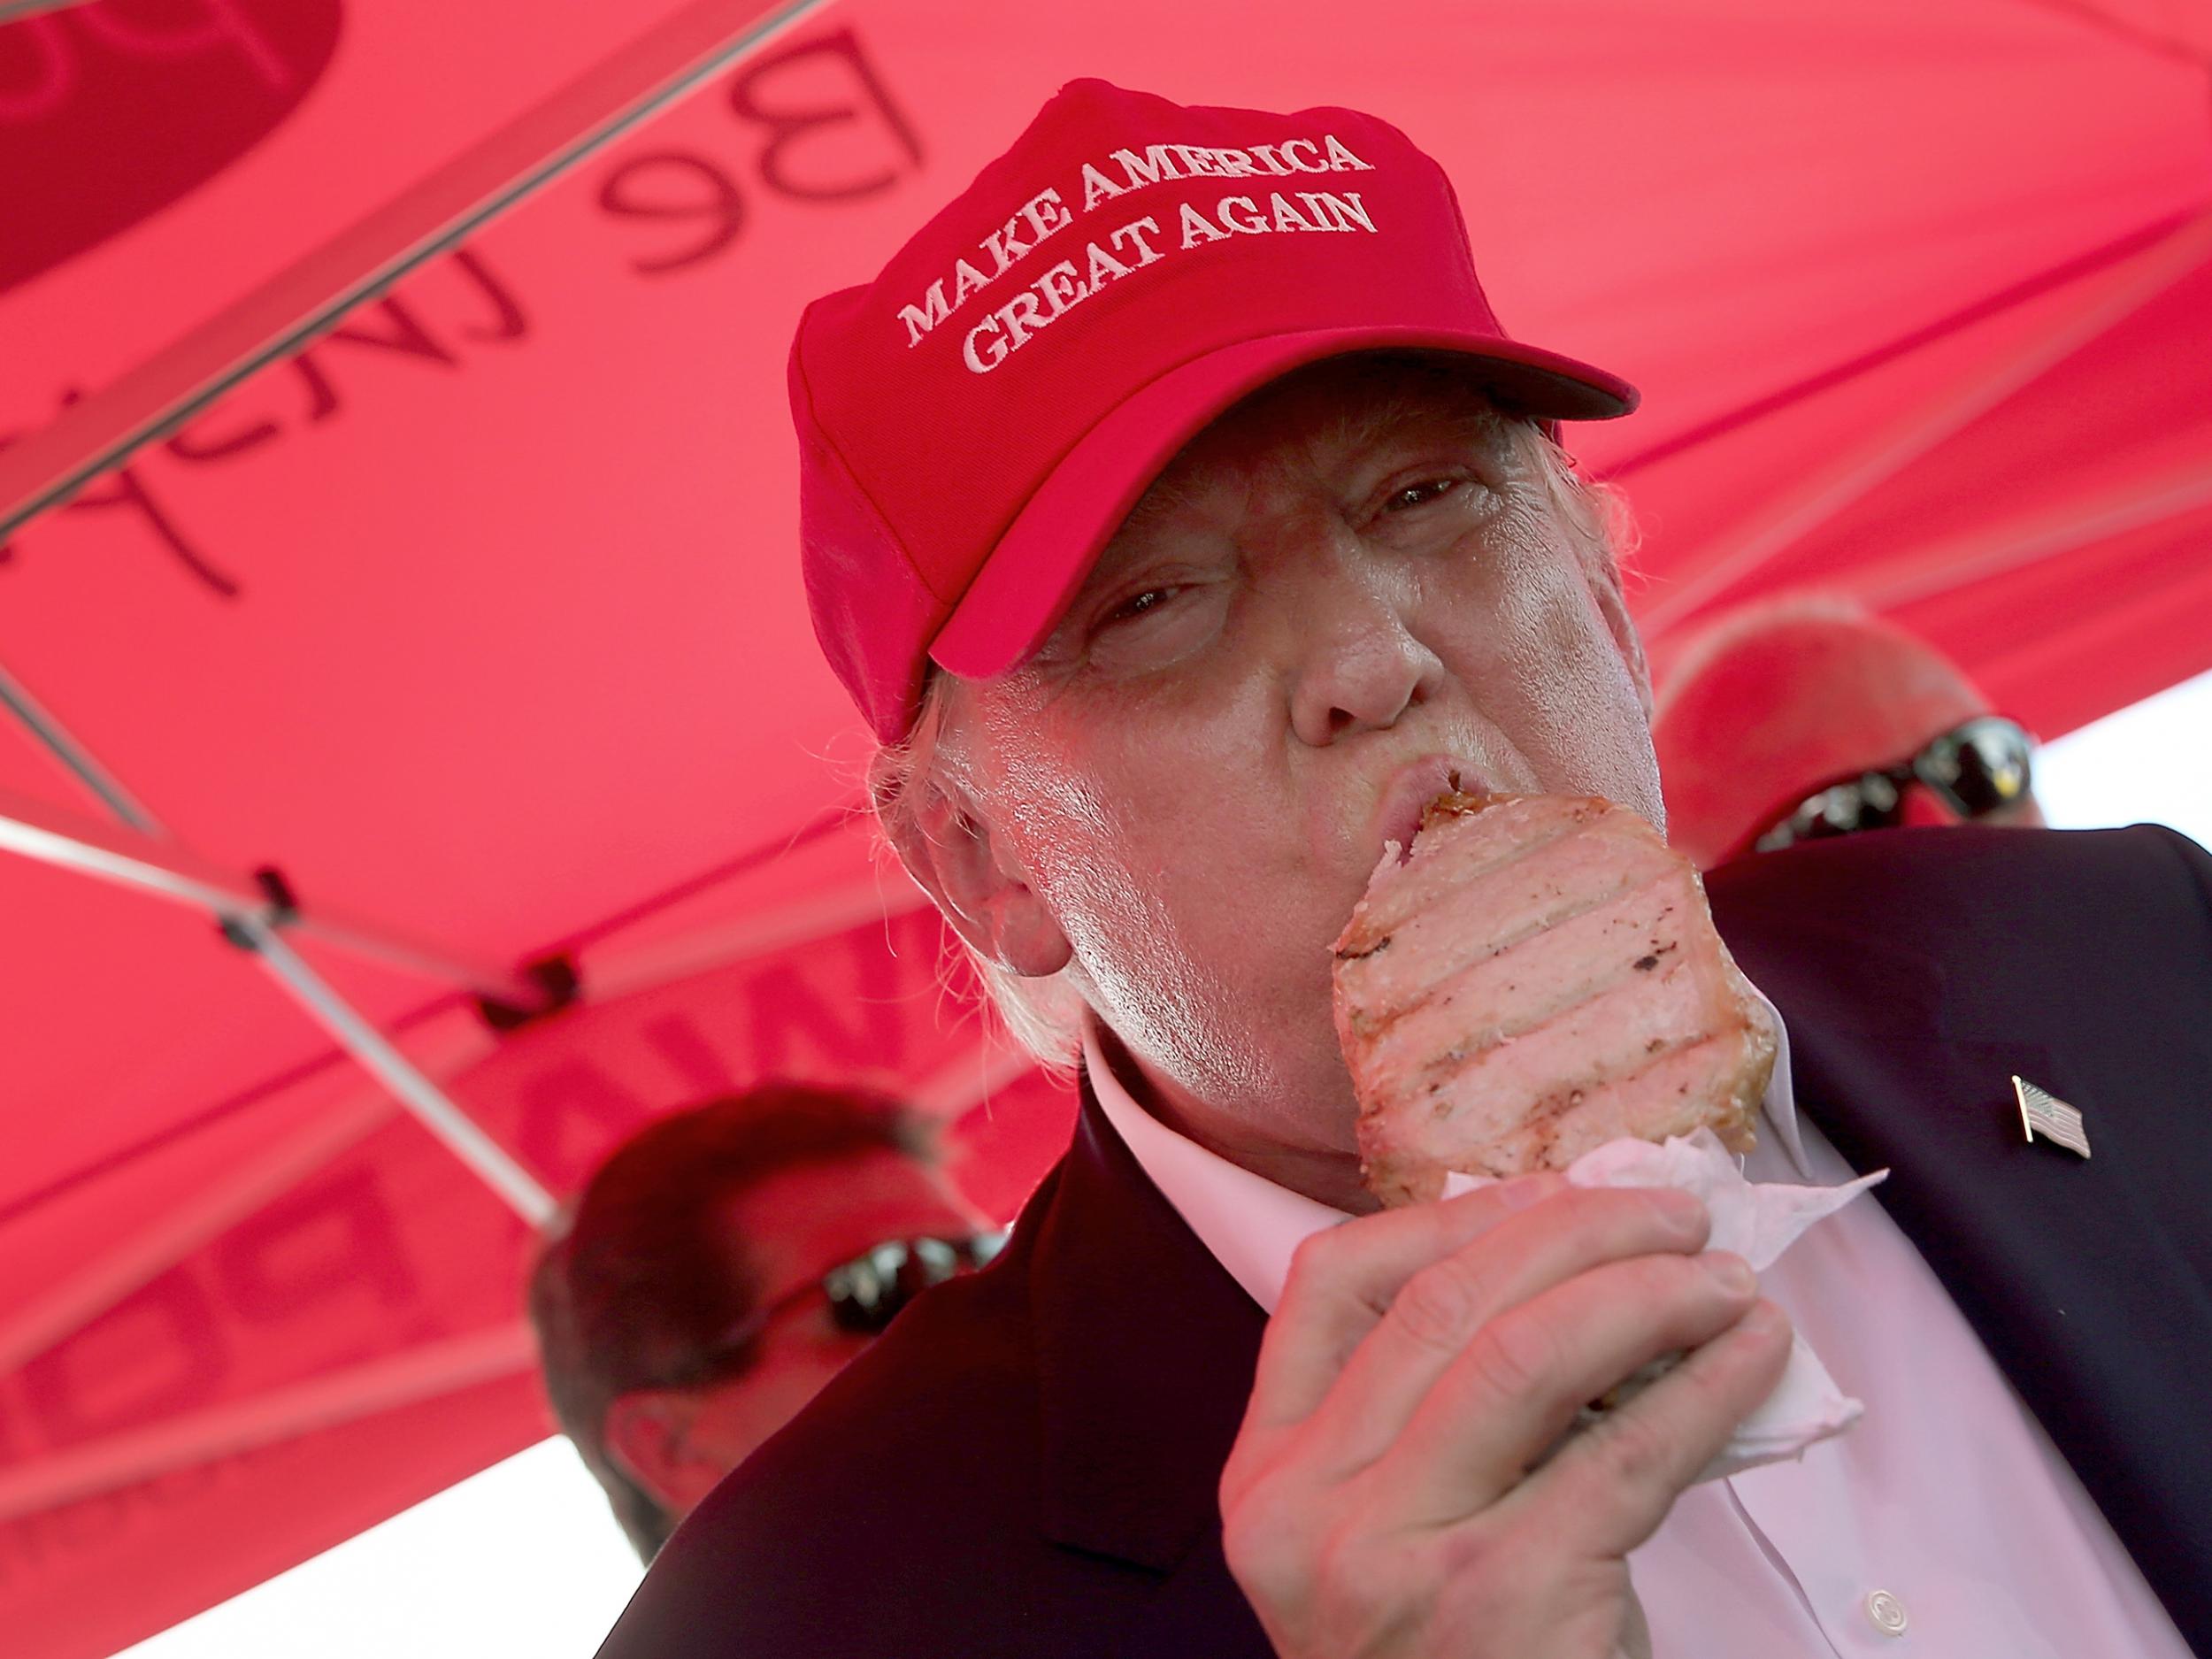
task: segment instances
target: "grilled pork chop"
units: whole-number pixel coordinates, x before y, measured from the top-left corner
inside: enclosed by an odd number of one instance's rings
[[[1387,854],[1334,948],[1334,1013],[1360,1109],[1358,1133],[1367,1186],[1387,1206],[1440,1197],[1448,1171],[1498,1178],[1566,1166],[1583,1153],[1624,1135],[1658,1141],[1709,1126],[1731,1148],[1745,1151],[1777,1048],[1771,1023],[1714,928],[1696,870],[1636,813],[1595,798],[1471,795],[1454,789],[1428,806],[1408,859]]]

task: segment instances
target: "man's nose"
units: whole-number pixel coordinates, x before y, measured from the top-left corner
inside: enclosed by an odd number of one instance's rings
[[[1290,699],[1293,729],[1302,741],[1317,748],[1363,731],[1388,728],[1430,694],[1443,673],[1440,661],[1409,628],[1404,579],[1355,549],[1339,548],[1317,559],[1327,578],[1307,586],[1291,603],[1292,625],[1300,646]]]

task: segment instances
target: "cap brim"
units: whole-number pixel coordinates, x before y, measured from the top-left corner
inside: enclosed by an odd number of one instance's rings
[[[1624,380],[1571,358],[1488,334],[1380,327],[1273,335],[1222,349],[1171,371],[1125,400],[1078,442],[1017,516],[933,641],[929,655],[940,666],[964,678],[989,679],[1014,669],[1044,642],[1107,543],[1155,478],[1193,436],[1242,397],[1290,371],[1325,358],[1384,349],[1444,352],[1469,359],[1471,375],[1506,408],[1541,419],[1602,419],[1625,415],[1636,406],[1638,392]]]

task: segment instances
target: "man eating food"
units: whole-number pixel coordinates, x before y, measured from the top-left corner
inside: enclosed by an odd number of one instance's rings
[[[1641,651],[1621,597],[1619,503],[1576,478],[1555,423],[1625,413],[1635,394],[1615,375],[1509,339],[1489,312],[1445,174],[1386,122],[1341,108],[1284,114],[1194,107],[1079,81],[869,284],[811,306],[792,352],[808,595],[825,652],[882,745],[873,780],[888,838],[973,952],[1015,1030],[1083,1072],[1076,1141],[991,1269],[933,1293],[699,1509],[659,1558],[606,1655],[1451,1655],[1553,1659],[1886,1651],[2020,1655],[2212,1652],[2212,1455],[2201,1432],[2212,1246],[2194,1215],[2208,1174],[2195,1081],[2212,1068],[2212,859],[2170,833],[1897,835],[1794,849],[1714,880],[1721,952],[1682,933],[1700,960],[1731,961],[1780,1010],[1751,1140],[1752,1178],[1832,1187],[1886,1164],[1888,1185],[1818,1225],[1758,1283],[1683,1193],[1578,1187],[1553,1168],[1384,1210],[1362,1177],[1356,1095],[1332,1008],[1333,952],[1383,857],[1447,795],[1578,802],[1663,825]],[[1866,1409],[1856,1427],[1793,1462],[1697,1479],[1782,1376],[1795,1327]],[[1653,838],[1610,833],[1548,876],[1564,902],[1538,931],[1592,913]],[[2021,1139],[2013,1073],[2082,1110],[2094,1158]],[[1582,1046],[1550,1041],[1540,1066],[1569,1086]]]

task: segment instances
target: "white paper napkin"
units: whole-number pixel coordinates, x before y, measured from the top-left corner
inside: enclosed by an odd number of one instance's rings
[[[1674,1187],[1697,1195],[1712,1217],[1709,1248],[1734,1252],[1762,1272],[1809,1227],[1887,1177],[1886,1169],[1833,1188],[1748,1182],[1735,1158],[1708,1128],[1658,1144],[1634,1139],[1617,1139],[1581,1156],[1565,1171],[1569,1182],[1587,1187]],[[1861,1402],[1844,1395],[1802,1337],[1795,1337],[1785,1372],[1772,1394],[1742,1422],[1726,1447],[1697,1478],[1708,1481],[1800,1454],[1809,1446],[1843,1432],[1863,1413]],[[1446,1178],[1448,1197],[1489,1184],[1485,1179],[1453,1173]]]

